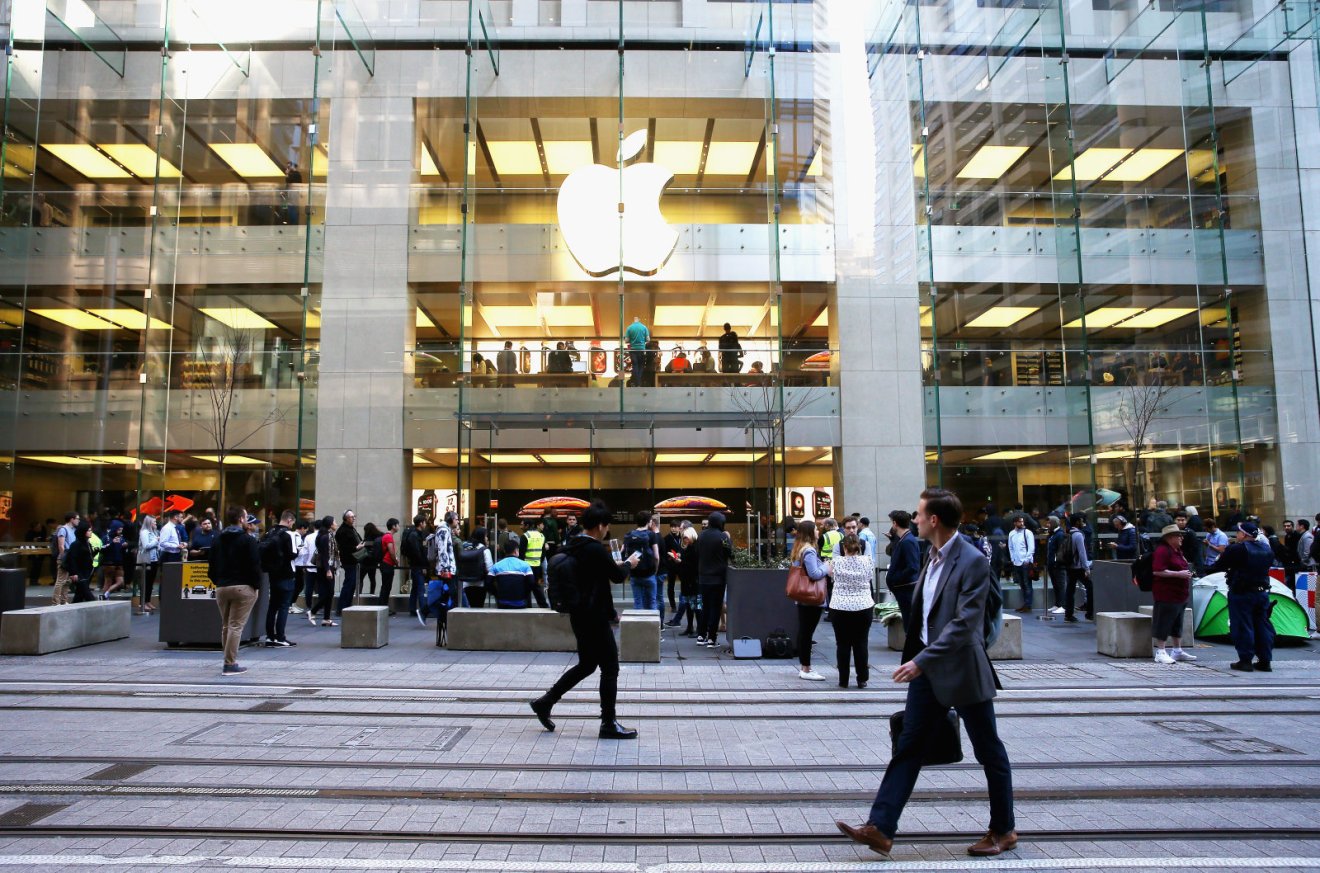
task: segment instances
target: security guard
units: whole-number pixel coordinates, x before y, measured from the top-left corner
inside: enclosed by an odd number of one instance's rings
[[[823,521],[824,532],[821,537],[820,556],[822,560],[831,560],[836,552],[836,548],[844,537],[838,529],[838,525],[836,519],[828,518]]]
[[[529,523],[520,540],[520,552],[525,562],[531,566],[533,577],[531,589],[538,606],[542,608],[548,608],[544,585],[544,565],[543,556],[547,540],[543,531],[544,519],[538,518]]]

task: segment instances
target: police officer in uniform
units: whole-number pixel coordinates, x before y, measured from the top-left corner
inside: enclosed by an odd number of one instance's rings
[[[520,539],[519,550],[522,558],[532,569],[533,579],[531,590],[539,608],[548,608],[544,585],[544,557],[546,542],[546,537],[543,531],[544,521],[541,517],[531,522]]]

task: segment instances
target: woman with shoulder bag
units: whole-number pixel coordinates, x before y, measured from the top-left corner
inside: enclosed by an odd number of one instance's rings
[[[382,544],[383,534],[373,522],[368,522],[364,527],[364,535],[360,550],[365,550],[360,562],[359,596],[364,593],[369,594],[374,597],[376,593],[376,578],[377,568],[381,566],[383,549]],[[370,590],[366,589],[368,580],[370,580]]]
[[[842,555],[837,555],[831,563],[832,573],[834,583],[829,602],[831,621],[836,637],[836,653],[840,687],[847,688],[851,661],[856,665],[857,688],[865,688],[869,678],[868,650],[869,634],[874,616],[874,601],[872,597],[872,583],[874,579],[874,564],[872,558],[864,554],[864,545],[856,534],[847,534],[839,545]]]
[[[792,567],[802,569],[810,581],[823,583],[830,572],[830,564],[820,559],[817,549],[817,531],[814,521],[806,520],[797,524],[795,540],[791,561]],[[820,621],[824,608],[823,601],[816,605],[799,602],[797,607],[798,617],[797,645],[800,667],[799,678],[812,681],[823,681],[824,677],[811,668],[811,654],[814,632]]]

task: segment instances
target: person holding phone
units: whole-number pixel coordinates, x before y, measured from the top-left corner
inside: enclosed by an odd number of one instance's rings
[[[556,562],[571,560],[573,575],[580,593],[578,606],[568,613],[578,652],[578,662],[567,670],[546,694],[529,704],[546,731],[554,731],[555,724],[550,717],[553,706],[568,692],[598,669],[600,670],[601,723],[599,737],[603,739],[636,739],[638,731],[621,726],[616,717],[617,682],[619,671],[619,653],[612,626],[614,611],[611,584],[622,583],[637,565],[640,556],[634,553],[625,561],[617,561],[605,544],[609,531],[611,512],[601,500],[595,500],[580,517],[584,533],[570,539],[561,550],[567,558],[556,557]]]

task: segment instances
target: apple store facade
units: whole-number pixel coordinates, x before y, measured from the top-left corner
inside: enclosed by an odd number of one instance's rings
[[[928,482],[956,488],[971,505],[1171,501],[1218,515],[1240,505],[1269,519],[1320,509],[1320,397],[1313,278],[1320,283],[1319,17],[1259,0],[874,0],[19,0],[0,0],[0,37],[7,43],[0,219],[0,541],[71,509],[194,507],[241,501],[260,514],[286,507],[375,521],[446,509],[509,520],[601,495],[621,514],[658,506],[673,519],[725,506],[740,540],[761,537],[777,520],[907,508]]]

